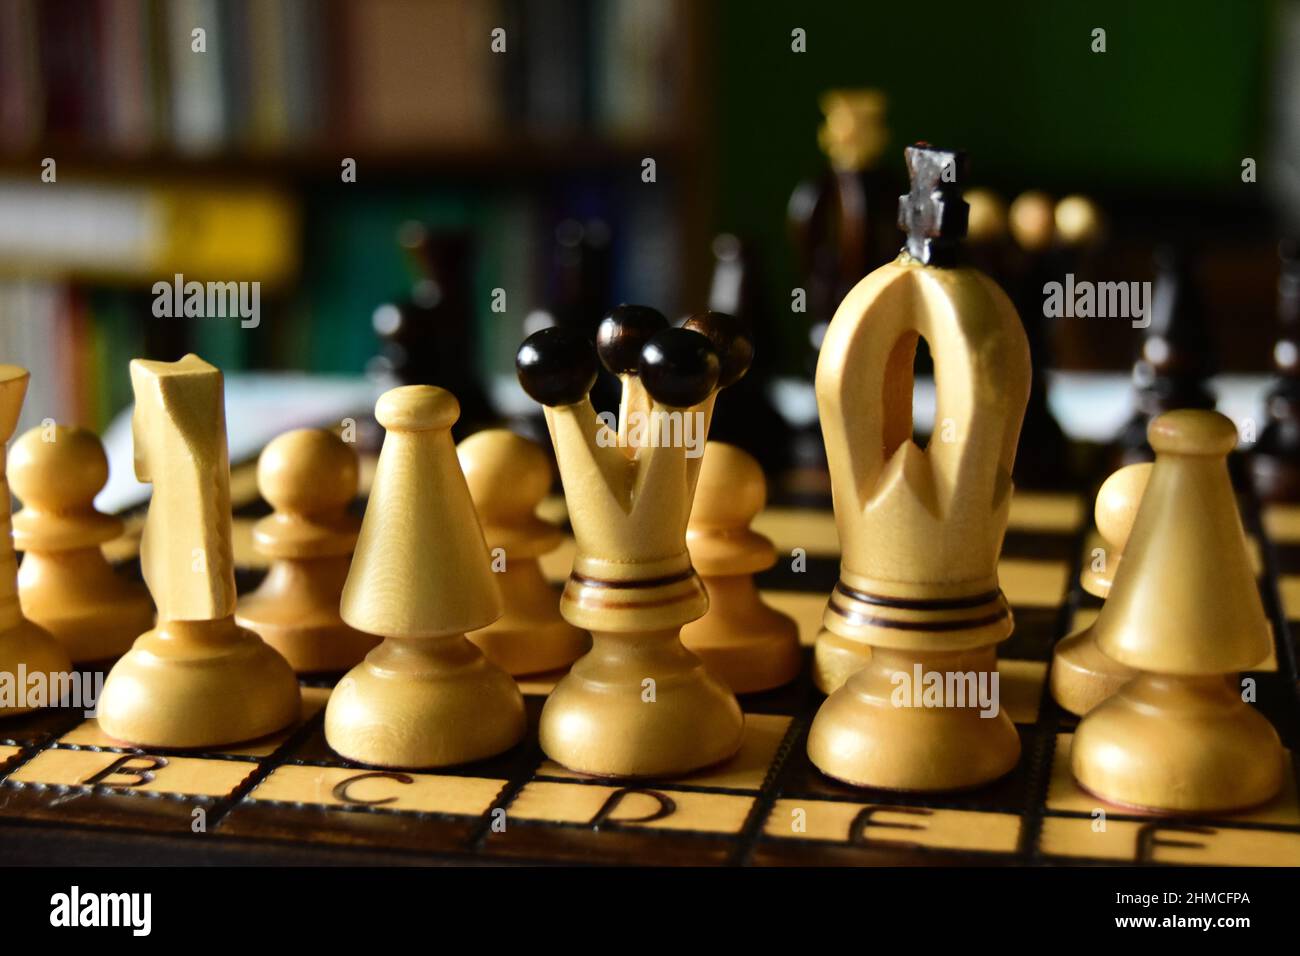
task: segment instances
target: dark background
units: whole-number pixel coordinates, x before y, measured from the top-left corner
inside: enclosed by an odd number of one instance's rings
[[[788,316],[790,289],[801,284],[787,234],[786,204],[795,185],[827,167],[817,144],[820,94],[832,88],[875,87],[887,94],[890,140],[881,165],[903,179],[902,146],[919,139],[970,151],[972,184],[992,187],[1008,200],[1029,188],[1093,197],[1110,219],[1109,239],[1095,266],[1101,279],[1150,279],[1152,247],[1174,237],[1194,244],[1219,366],[1229,370],[1266,370],[1275,334],[1276,239],[1295,218],[1300,136],[1300,19],[1292,2],[1198,0],[885,4],[662,0],[174,0],[5,0],[0,7],[0,217],[13,215],[13,192],[39,181],[42,158],[58,160],[58,189],[83,183],[149,191],[187,185],[218,196],[226,189],[267,190],[289,215],[279,263],[204,271],[182,229],[172,239],[175,256],[130,267],[88,265],[47,249],[34,257],[0,241],[0,340],[19,363],[40,343],[51,348],[45,400],[57,418],[101,426],[129,400],[124,361],[138,354],[166,357],[192,347],[224,368],[359,373],[372,368],[380,346],[370,323],[375,307],[409,293],[413,275],[394,238],[408,218],[472,234],[473,366],[483,378],[510,379],[510,361],[530,313],[556,304],[557,234],[568,221],[608,233],[608,277],[596,298],[644,301],[677,316],[703,305],[712,269],[711,238],[724,230],[747,239],[758,263],[763,305],[776,318],[772,340],[760,344],[786,374],[806,368],[807,317]],[[152,319],[150,286],[176,269],[191,277],[263,281],[262,325],[248,331],[229,321]],[[1127,368],[1138,344],[1125,323],[1080,329],[1065,323],[1053,333],[1054,364],[1068,368]],[[220,103],[221,120],[196,136],[196,103]],[[237,219],[213,243],[226,250],[248,242]],[[14,289],[38,289],[49,301],[44,319]],[[486,53],[490,28],[507,29],[508,53]],[[187,46],[194,23],[208,30],[205,60]],[[357,183],[340,183],[341,157],[358,160]],[[618,99],[608,92],[630,75],[641,92]],[[494,287],[509,292],[504,316],[487,306]],[[656,159],[658,182],[641,182],[641,161]],[[791,52],[791,30],[806,30],[807,53]],[[1258,161],[1257,183],[1241,182],[1245,157]],[[1096,27],[1106,30],[1106,53],[1090,51]]]

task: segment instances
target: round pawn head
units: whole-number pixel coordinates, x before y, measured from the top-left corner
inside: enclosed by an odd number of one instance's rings
[[[658,310],[645,306],[621,304],[609,312],[601,321],[597,329],[596,348],[601,362],[607,370],[616,375],[636,374],[643,346],[656,334],[669,326],[668,320]]]
[[[1239,437],[1235,426],[1230,419],[1220,413],[1186,409],[1181,409],[1166,413],[1154,419],[1148,427],[1148,440],[1155,452],[1173,455],[1208,457],[1225,457],[1235,448]]]
[[[87,512],[93,510],[93,499],[108,480],[108,461],[100,441],[94,433],[82,428],[55,425],[49,428],[38,426],[24,433],[14,444],[9,453],[7,475],[13,491],[26,507],[49,513]]]
[[[1031,252],[1045,251],[1055,239],[1055,206],[1050,196],[1043,191],[1031,190],[1020,194],[1011,204],[1009,212],[1010,233],[1020,247]]]
[[[689,408],[706,400],[717,387],[720,375],[720,361],[717,353],[706,336],[694,330],[682,328],[669,328],[658,333],[645,344],[640,357],[639,376],[646,390],[656,402],[673,408]]]
[[[1108,546],[1122,553],[1126,545],[1151,473],[1152,463],[1144,462],[1126,466],[1116,471],[1105,480],[1098,491],[1094,510],[1095,522],[1099,532]]]
[[[995,241],[1006,237],[1008,230],[1008,211],[1005,201],[990,189],[976,188],[964,192],[964,198],[970,206],[968,236],[972,243],[979,243]]]
[[[888,131],[885,126],[886,95],[878,89],[832,89],[822,95],[819,102],[826,119],[818,133],[818,142],[823,152],[829,157],[834,168],[845,171],[860,171],[870,168],[882,153],[888,139]]]
[[[486,536],[491,546],[508,547],[506,539],[558,543],[560,531],[536,516],[536,508],[551,488],[553,477],[550,459],[537,443],[504,429],[487,429],[476,433],[463,440],[457,447],[457,455]]]
[[[706,335],[719,357],[720,369],[718,386],[724,388],[733,384],[745,375],[753,361],[754,353],[753,335],[748,322],[729,314],[713,311],[694,314],[683,323],[683,327]]]
[[[1057,202],[1054,212],[1054,224],[1056,234],[1065,245],[1075,247],[1088,246],[1100,240],[1104,232],[1104,220],[1101,211],[1090,198],[1080,195],[1070,195]]]
[[[749,454],[736,446],[722,442],[710,441],[707,445],[699,473],[690,524],[723,528],[745,528],[761,512],[766,502],[766,479],[757,461]]]
[[[517,352],[516,369],[519,381],[527,394],[542,405],[553,407],[576,404],[586,397],[595,383],[598,372],[595,351],[588,337],[573,329],[556,326],[539,330],[528,337]]]
[[[375,413],[376,420],[387,431],[405,432],[448,431],[459,418],[460,410],[459,404],[453,394],[441,388],[425,385],[410,385],[392,389],[382,395],[376,404]]]
[[[331,514],[345,509],[357,495],[359,466],[356,453],[336,433],[323,429],[298,429],[280,435],[267,445],[259,458],[257,476],[259,490],[264,499],[278,511],[308,516]]]

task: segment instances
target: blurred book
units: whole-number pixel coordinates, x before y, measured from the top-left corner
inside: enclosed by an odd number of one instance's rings
[[[366,146],[406,147],[439,143],[479,142],[490,132],[498,120],[494,75],[497,65],[489,45],[495,5],[461,0],[370,0],[344,6],[342,32],[344,71],[350,103],[346,126],[357,142]]]
[[[23,151],[34,147],[44,129],[45,92],[37,43],[38,25],[34,0],[8,0],[0,5],[0,148],[12,151]]]
[[[671,133],[677,103],[675,74],[686,49],[676,0],[369,0],[337,4],[314,0],[0,0],[0,307],[0,360],[43,365],[31,404],[98,425],[129,401],[126,362],[140,355],[171,358],[188,347],[228,369],[287,366],[342,372],[359,372],[377,352],[371,313],[408,283],[393,237],[405,218],[473,231],[477,263],[473,280],[478,369],[513,382],[513,357],[529,315],[556,308],[554,252],[558,227],[566,220],[603,224],[610,241],[600,304],[580,303],[584,314],[608,308],[607,294],[676,308],[680,248],[676,205],[630,176],[616,180],[591,155],[611,155],[620,167],[635,159],[607,148]],[[237,322],[152,319],[150,289],[180,273],[186,281],[260,281],[275,313],[257,334],[245,334]],[[531,165],[530,143],[544,141],[548,175],[467,188],[467,176],[420,181],[424,169],[499,168],[509,177]],[[337,189],[339,160],[360,153],[363,190]],[[369,154],[402,173],[389,183],[365,164]],[[58,181],[41,182],[41,158],[58,158]],[[505,311],[492,309],[497,288],[506,291]],[[503,52],[492,50],[496,29],[505,30]]]
[[[171,83],[171,114],[174,145],[181,152],[214,152],[220,148],[227,135],[228,112],[227,99],[223,94],[221,59],[223,51],[229,51],[231,44],[241,42],[222,29],[221,8],[216,0],[172,0],[166,7],[167,23],[165,35]]]
[[[259,186],[144,185],[132,183],[68,184],[39,183],[15,178],[0,178],[0,274],[77,276],[152,284],[180,273],[195,280],[258,281],[270,287],[283,285],[296,275],[299,251],[297,202],[281,191]]]

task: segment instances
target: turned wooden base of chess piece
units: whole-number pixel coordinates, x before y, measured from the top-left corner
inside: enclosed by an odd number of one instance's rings
[[[797,623],[791,618],[761,602],[752,575],[728,577],[709,577],[705,579],[710,601],[709,611],[701,618],[684,626],[680,634],[683,645],[703,660],[708,670],[735,693],[753,693],[778,687],[796,679],[802,666]]]
[[[1268,802],[1283,786],[1284,754],[1277,732],[1266,719],[1242,700],[1234,679],[1221,676],[1183,677],[1143,673],[1090,713],[1076,730],[1071,751],[1072,771],[1080,785],[1095,796],[1121,806],[1171,813],[1210,813],[1244,809]]]
[[[547,756],[569,769],[597,776],[624,777],[652,777],[675,776],[725,761],[739,750],[743,733],[743,716],[734,695],[708,672],[701,660],[682,646],[677,628],[651,632],[620,633],[592,631],[593,649],[577,661],[548,697],[540,721],[540,743]]]
[[[460,634],[408,639],[388,638],[340,681],[329,698],[325,716],[325,735],[330,746],[343,757],[369,764],[412,769],[451,766],[488,758],[509,749],[523,737],[525,726],[523,699],[514,681]]]
[[[1137,671],[1108,657],[1101,651],[1093,628],[1089,627],[1062,639],[1054,650],[1050,682],[1052,696],[1063,709],[1082,717],[1114,694],[1137,675]]]
[[[19,618],[15,624],[0,634],[0,674],[7,675],[15,682],[15,687],[27,688],[27,680],[36,674],[52,675],[71,671],[72,665],[64,648],[48,632],[24,618]],[[34,706],[0,706],[0,716],[12,716],[29,712],[38,708]],[[51,704],[55,701],[45,701],[41,704]]]
[[[258,589],[242,598],[237,609],[236,623],[257,633],[269,645],[286,659],[296,673],[338,672],[353,667],[379,642],[378,638],[350,627],[343,622],[337,609],[338,598],[348,573],[350,554],[306,561],[274,563]]]
[[[252,632],[237,626],[232,616],[211,621],[169,621],[142,635],[114,667],[103,687],[98,706],[99,726],[109,737],[136,745],[186,749],[223,745],[255,739],[282,730],[300,717],[300,696],[297,680],[285,660]]]
[[[1019,736],[1007,713],[993,700],[994,713],[984,717],[978,701],[966,701],[963,707],[945,699],[940,706],[926,706],[920,688],[913,688],[917,674],[971,673],[991,689],[991,676],[996,674],[996,657],[993,647],[964,651],[927,652],[876,647],[868,664],[854,674],[820,708],[808,735],[809,758],[824,774],[852,785],[892,790],[934,792],[973,788],[1001,777],[1014,767],[1020,755]]]
[[[830,695],[840,688],[852,674],[866,666],[871,660],[872,650],[870,645],[835,633],[823,627],[818,633],[814,646],[812,675],[815,686],[825,694]]]
[[[488,627],[469,633],[468,639],[483,652],[490,661],[511,675],[535,674],[566,668],[590,648],[592,640],[586,632],[564,621],[559,615],[556,594],[544,577],[536,560],[522,559],[509,564],[499,577],[501,592],[509,597],[504,615]]]

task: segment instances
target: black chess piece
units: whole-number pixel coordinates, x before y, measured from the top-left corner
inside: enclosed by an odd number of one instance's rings
[[[1273,350],[1273,359],[1279,378],[1266,399],[1265,422],[1250,458],[1250,468],[1256,490],[1262,500],[1276,502],[1300,502],[1300,240],[1284,239],[1278,247],[1281,264],[1277,294],[1279,336]]]
[[[1149,322],[1133,372],[1137,409],[1117,439],[1114,457],[1117,465],[1153,460],[1154,454],[1147,441],[1147,426],[1154,417],[1177,408],[1214,409],[1217,400],[1207,383],[1215,371],[1208,319],[1194,279],[1194,257],[1187,248],[1168,243],[1157,248],[1155,255],[1156,272],[1151,299]]]
[[[406,298],[379,306],[373,314],[373,324],[382,344],[377,370],[403,384],[437,385],[454,393],[462,411],[452,434],[457,440],[475,431],[496,424],[498,420],[480,380],[472,293],[473,243],[469,233],[460,231],[432,231],[421,223],[407,222],[399,229],[398,240],[412,272],[412,284]]]
[[[788,228],[806,301],[808,350],[801,371],[812,383],[821,342],[833,314],[848,291],[864,276],[897,256],[901,242],[897,229],[897,201],[901,183],[878,163],[890,136],[884,122],[885,96],[877,90],[836,90],[823,95],[821,105],[826,119],[819,131],[819,143],[830,165],[819,177],[800,183],[791,195],[787,210]],[[793,436],[793,457],[796,466],[816,472],[826,467],[819,425],[788,419]]]
[[[597,327],[612,297],[613,271],[611,233],[607,223],[597,218],[581,220],[570,218],[559,223],[555,230],[550,265],[546,278],[546,310],[557,325],[577,330],[594,341]],[[611,378],[602,376],[592,389],[592,402],[598,411],[612,411],[618,407],[619,388]]]
[[[826,119],[819,132],[819,142],[829,161],[829,168],[816,179],[800,183],[791,195],[787,212],[788,226],[807,294],[808,311],[812,325],[828,323],[843,296],[867,273],[896,257],[900,243],[895,223],[899,182],[878,164],[889,136],[884,124],[885,98],[876,90],[831,91],[821,100]]]
[[[712,243],[714,262],[708,305],[709,311],[734,317],[744,323],[756,348],[749,373],[719,396],[710,428],[710,438],[738,446],[753,456],[769,476],[780,476],[791,464],[791,428],[772,402],[769,390],[776,371],[775,359],[779,352],[774,345],[779,335],[758,285],[761,272],[754,246],[731,234],[719,234]]]
[[[551,240],[542,275],[542,300],[528,315],[523,329],[525,337],[544,328],[557,327],[572,331],[589,342],[594,341],[598,324],[612,295],[612,233],[604,219],[592,217],[585,220],[566,218],[560,221],[551,232]],[[529,403],[527,408],[512,415],[508,423],[511,429],[533,440],[552,454],[552,447],[546,422],[540,405]],[[609,412],[619,404],[617,383],[601,375],[590,390],[593,404],[598,411]]]
[[[579,328],[590,336],[594,336],[595,327],[612,294],[612,256],[611,231],[603,219],[591,218],[584,221],[566,219],[556,227],[551,255],[551,265],[546,278],[547,309],[559,325]]]

